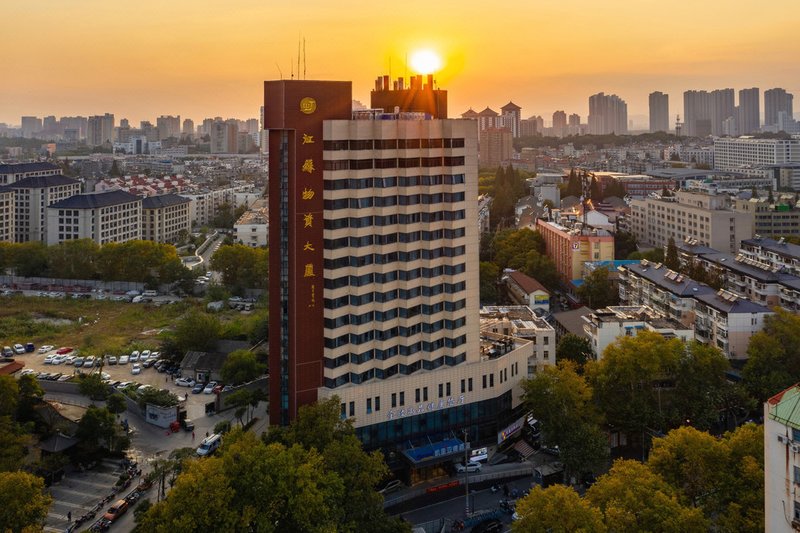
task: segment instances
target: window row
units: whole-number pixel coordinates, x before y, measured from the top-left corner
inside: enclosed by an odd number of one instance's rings
[[[353,150],[374,150],[434,148],[463,148],[465,145],[465,138],[426,138],[424,139],[374,139],[352,140],[327,140],[323,142],[323,149],[332,151]]]
[[[325,358],[325,367],[329,369],[335,369],[349,363],[358,364],[362,364],[374,360],[382,361],[400,355],[400,346],[396,345],[385,349],[370,349],[360,353],[350,353],[334,358]],[[447,355],[443,360],[449,366],[453,366],[446,362],[450,358]],[[458,362],[464,361],[462,359],[454,358]]]
[[[345,334],[335,338],[325,338],[324,344],[326,348],[333,349],[352,344],[356,345],[374,341],[384,341],[399,337],[406,337],[406,335],[399,330],[409,329],[396,327],[385,331],[369,331],[359,334]],[[426,352],[432,352],[444,348],[454,348],[466,343],[466,335],[462,335],[455,338],[445,337],[432,341],[420,341],[407,345],[400,346],[399,351],[399,355],[407,356],[421,351]]]
[[[433,156],[431,157],[383,158],[381,159],[358,159],[324,160],[323,167],[325,171],[365,170],[372,169],[393,169],[450,167],[461,166],[465,164],[465,156]]]
[[[398,234],[394,233],[386,235],[368,235],[360,237],[342,237],[334,239],[323,239],[324,249],[329,250],[337,251],[347,247],[354,247],[352,248],[379,246],[401,243],[416,242],[408,240],[402,240],[398,238]],[[442,247],[430,249],[414,250],[399,253],[405,253],[406,261],[411,261],[419,259],[436,259],[442,257],[458,257],[465,253],[465,246],[457,246],[455,247]]]
[[[334,299],[324,298],[324,305],[326,309],[337,309],[348,305],[355,306],[366,305],[375,302],[387,302],[397,299],[397,291],[388,291],[387,293],[373,292],[361,295],[347,295]],[[430,305],[420,304],[420,313],[424,315],[432,315],[443,311],[450,312],[461,310],[465,307],[466,299],[461,300],[440,302]],[[404,316],[402,312],[399,315],[402,319]],[[415,306],[407,309],[414,309]]]
[[[324,223],[324,229],[338,229],[346,227],[361,227],[376,226],[380,227],[394,225],[405,225],[417,223],[428,223],[444,221],[455,221],[464,219],[465,210],[457,210],[455,211],[440,211],[433,213],[416,213],[406,214],[398,213],[382,216],[348,217],[339,219],[326,219]]]
[[[466,354],[462,353],[457,355],[440,357],[432,360],[417,361],[409,365],[397,364],[386,369],[374,368],[361,373],[349,372],[335,378],[325,378],[324,382],[324,386],[328,388],[335,388],[349,383],[360,384],[373,379],[386,379],[396,375],[408,375],[420,370],[431,370],[445,366],[453,366],[462,363],[466,360]]]
[[[324,190],[344,190],[348,189],[353,190],[379,188],[410,187],[447,185],[459,185],[465,183],[465,174],[449,175],[411,176],[353,178],[324,179]]]
[[[419,323],[406,326],[398,326],[382,332],[376,330],[376,337],[379,341],[399,335],[404,336],[410,336],[421,333],[429,334],[437,332],[444,329],[453,330],[463,327],[466,323],[466,319],[462,317],[454,320],[446,319],[431,322]],[[356,326],[375,322],[370,318],[375,314],[371,312],[360,315],[345,315],[336,319],[325,319],[325,329],[333,329],[349,325],[354,325]]]
[[[347,209],[362,209],[376,207],[409,206],[414,205],[429,205],[445,203],[463,202],[465,199],[465,192],[456,192],[454,193],[445,193],[423,194],[378,196],[362,198],[344,198],[324,201],[324,209],[328,210]]]
[[[420,269],[414,269],[410,271],[405,271],[373,272],[357,275],[342,276],[337,278],[325,278],[323,286],[327,289],[337,289],[345,287],[360,287],[372,284],[380,284],[391,283],[397,281],[410,281],[421,278],[432,279],[442,277],[439,275],[433,276],[421,274]]]

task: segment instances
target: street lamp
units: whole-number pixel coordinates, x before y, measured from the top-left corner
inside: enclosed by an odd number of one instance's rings
[[[469,471],[468,467],[469,463],[468,456],[469,445],[468,438],[468,432],[467,428],[463,428],[464,438],[464,445],[465,457],[464,461],[465,471],[465,517],[468,517],[470,513],[469,498]]]

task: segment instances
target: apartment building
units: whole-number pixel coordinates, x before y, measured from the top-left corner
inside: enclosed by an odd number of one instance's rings
[[[210,225],[218,213],[221,205],[227,204],[234,208],[236,200],[237,193],[244,192],[249,190],[253,187],[249,185],[241,185],[232,187],[181,194],[181,196],[185,197],[191,200],[190,211],[191,223],[193,227]]]
[[[599,229],[584,228],[580,222],[570,226],[564,226],[555,222],[538,219],[536,223],[536,228],[545,240],[546,246],[546,254],[554,261],[557,270],[565,283],[569,283],[574,279],[582,278],[583,263],[595,261],[610,261],[614,259],[614,236],[605,230]]]
[[[525,305],[515,306],[483,306],[480,311],[480,327],[482,333],[489,333],[507,338],[514,338],[530,340],[533,345],[533,350],[528,359],[527,370],[527,375],[530,379],[539,369],[545,366],[554,366],[556,362],[556,349],[557,345],[555,329],[545,320],[537,315],[531,308]],[[495,356],[499,350],[499,346],[481,345],[481,358],[489,358]]]
[[[733,292],[722,289],[716,292],[695,295],[695,335],[697,340],[718,347],[730,359],[746,359],[750,337],[755,333],[763,329],[765,317],[774,313],[769,308],[741,297]]]
[[[0,242],[14,242],[15,237],[14,226],[15,221],[14,212],[14,199],[15,195],[13,189],[7,186],[0,186]]]
[[[705,267],[707,271],[716,273],[722,277],[724,287],[742,297],[765,306],[771,307],[780,304],[780,281],[797,277],[781,271],[781,268],[768,263],[757,260],[740,253],[736,255],[716,252],[703,254],[699,257],[697,262]]]
[[[51,204],[47,209],[47,245],[56,244],[67,240],[82,239],[90,239],[101,245],[112,242],[125,242],[131,240],[141,239],[142,198],[120,190],[97,193],[78,194]]]
[[[191,200],[175,194],[160,195],[144,197],[141,202],[142,216],[142,239],[165,243],[175,243],[183,236],[188,236],[191,230],[191,223],[190,210]]]
[[[722,170],[735,170],[745,167],[769,166],[800,161],[800,139],[767,139],[747,137],[714,138],[714,149],[715,167]]]
[[[768,399],[764,404],[764,493],[765,531],[772,533],[791,533],[800,529],[800,495],[797,490],[800,485],[800,385],[796,384]]]
[[[777,240],[758,236],[757,238],[742,240],[740,252],[743,256],[765,264],[769,265],[769,268],[778,268],[785,272],[800,277],[800,245],[793,244],[786,242],[784,238]]]
[[[80,193],[81,185],[79,181],[60,175],[31,176],[16,181],[9,186],[14,190],[15,242],[21,242],[36,241],[47,242],[47,207],[56,202]]]
[[[538,310],[543,313],[548,313],[550,309],[550,292],[539,282],[535,279],[519,271],[513,271],[504,276],[508,294],[512,301],[519,305],[526,306],[535,311]]]
[[[235,236],[236,241],[252,247],[260,247],[268,245],[269,214],[267,203],[264,199],[258,199],[249,210],[244,213],[234,224]]]
[[[733,210],[729,195],[687,190],[676,191],[675,197],[653,198],[645,198],[631,201],[631,230],[640,243],[647,243],[656,247],[665,247],[671,238],[678,242],[690,237],[700,244],[725,252],[736,253],[741,241],[753,237],[753,217],[751,213]]]
[[[635,336],[641,331],[650,331],[658,333],[666,338],[677,338],[686,342],[694,339],[694,329],[674,319],[660,315],[648,307],[641,305],[634,306],[612,306],[597,310],[588,315],[582,317],[584,321],[584,330],[590,341],[597,360],[601,360],[606,348],[622,336]]]
[[[53,176],[61,174],[61,168],[54,164],[46,162],[35,162],[33,163],[22,163],[0,164],[0,185],[8,185],[29,177]]]

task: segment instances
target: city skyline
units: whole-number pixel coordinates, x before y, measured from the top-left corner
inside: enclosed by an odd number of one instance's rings
[[[487,14],[482,5],[447,2],[432,4],[413,1],[390,17],[378,10],[362,10],[355,1],[334,6],[311,0],[300,10],[241,0],[222,13],[212,2],[175,2],[166,6],[147,0],[136,10],[89,0],[66,11],[12,0],[5,13],[16,23],[5,31],[6,42],[25,42],[24,53],[9,55],[3,70],[14,73],[15,83],[0,88],[0,122],[17,124],[21,115],[92,115],[111,112],[134,123],[167,113],[198,119],[204,116],[253,117],[260,105],[260,80],[289,78],[299,70],[306,79],[353,79],[355,99],[368,102],[373,76],[411,74],[404,59],[418,49],[431,49],[443,58],[444,67],[436,76],[439,86],[451,92],[450,117],[471,108],[498,107],[510,99],[522,107],[523,119],[535,114],[548,116],[558,108],[588,116],[588,96],[596,93],[617,94],[629,104],[629,117],[645,126],[649,92],[660,91],[671,95],[670,122],[683,111],[679,96],[686,90],[702,90],[782,87],[791,93],[800,93],[800,73],[786,73],[785,65],[800,52],[800,45],[788,40],[777,50],[774,41],[790,34],[792,16],[773,18],[770,11],[746,11],[725,5],[676,2],[653,19],[654,2],[611,1],[601,12],[585,1],[545,2],[533,6],[508,0]],[[508,27],[511,19],[520,31],[502,31],[503,45],[486,46],[486,33],[478,31],[475,20],[488,27]],[[794,2],[782,0],[773,8],[786,13],[800,10]],[[703,31],[688,32],[686,20],[704,20]],[[138,45],[125,46],[126,35]]]

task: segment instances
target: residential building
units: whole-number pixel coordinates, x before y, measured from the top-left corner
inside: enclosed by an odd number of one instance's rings
[[[794,275],[800,277],[800,245],[793,244],[786,242],[784,238],[776,240],[759,236],[755,238],[742,241],[740,253],[744,256],[769,265],[771,269],[780,270]]]
[[[609,134],[613,133],[619,135],[628,133],[628,123],[627,106],[626,102],[616,95],[606,95],[602,92],[589,97],[589,107],[588,126],[590,134]]]
[[[765,237],[776,237],[796,235],[800,235],[800,209],[786,203],[771,201],[767,198],[755,198],[747,199],[733,198],[732,207],[734,211],[748,213],[752,218],[752,224],[754,235]]]
[[[528,119],[520,121],[521,136],[533,136],[542,135],[544,127],[544,122],[542,116],[533,116]]]
[[[583,263],[589,261],[602,261],[614,259],[614,237],[607,231],[603,230],[585,228],[578,224],[571,227],[564,226],[555,222],[539,219],[536,223],[536,228],[545,240],[547,256],[553,260],[557,270],[565,283],[569,283],[573,280],[581,277]]]
[[[684,342],[694,340],[694,328],[672,318],[661,316],[647,306],[641,305],[633,306],[612,306],[597,310],[590,314],[583,317],[584,323],[584,329],[591,343],[597,361],[602,359],[606,348],[620,337],[627,336],[635,336],[641,331],[649,331],[658,333],[668,339],[677,338]]]
[[[32,116],[21,116],[21,124],[22,136],[25,138],[33,138],[42,131],[43,125],[42,119],[38,117]]]
[[[488,107],[477,114],[478,127],[479,133],[489,129],[501,128],[504,126],[502,118],[493,110]]]
[[[796,277],[788,273],[785,273],[773,268],[770,264],[746,256],[740,253],[736,255],[716,252],[718,253],[706,253],[699,256],[696,262],[710,272],[720,276],[725,289],[753,302],[769,307],[777,306],[780,302],[780,281]]]
[[[553,113],[552,119],[552,123],[553,135],[557,137],[565,137],[567,130],[567,116],[564,110],[558,110]]]
[[[669,121],[669,104],[668,102],[669,96],[659,91],[657,91],[649,94],[649,128],[650,132],[656,132],[660,131],[665,132],[670,132]]]
[[[800,139],[760,139],[749,137],[741,137],[737,138],[720,138],[714,139],[714,149],[715,167],[722,170],[736,170],[742,167],[748,167],[768,165],[779,165],[785,163],[800,162]]]
[[[550,292],[539,282],[535,279],[519,271],[513,271],[504,276],[505,281],[508,294],[512,301],[517,304],[526,306],[533,310],[546,314],[550,312]]]
[[[739,92],[739,103],[737,115],[737,128],[739,134],[745,135],[759,131],[760,127],[760,92],[758,88],[752,88],[748,89],[741,89]]]
[[[9,186],[15,191],[15,204],[14,208],[15,218],[15,242],[21,242],[36,241],[47,242],[47,206],[81,192],[81,184],[76,180],[60,175],[47,175],[45,176],[32,176],[17,181]]]
[[[478,223],[480,234],[488,233],[491,229],[490,220],[490,209],[493,198],[485,194],[478,197]]]
[[[560,342],[563,337],[568,334],[572,334],[581,337],[588,338],[583,326],[584,322],[583,318],[594,311],[586,306],[582,306],[578,308],[560,312],[553,313],[549,319],[549,321],[553,326],[556,332],[556,343]]]
[[[32,163],[22,163],[0,164],[0,185],[7,185],[28,177],[61,175],[61,168],[57,165],[46,162],[36,162]]]
[[[15,195],[14,190],[8,186],[0,186],[0,242],[14,242],[15,238],[15,218],[14,207],[15,203],[14,199]]]
[[[267,202],[263,200],[258,200],[251,208],[241,215],[234,225],[235,235],[235,240],[243,244],[253,247],[264,247],[268,245],[268,237],[269,219]]]
[[[722,124],[725,119],[736,116],[733,89],[722,89],[709,92],[691,90],[684,92],[684,124],[682,132],[685,136],[705,137],[711,135],[722,135]]]
[[[775,313],[769,308],[741,297],[734,293],[723,289],[713,293],[695,294],[695,331],[696,339],[702,342],[716,346],[730,359],[746,359],[750,336],[764,328],[764,318]]]
[[[105,192],[77,194],[51,204],[47,209],[47,245],[53,245],[67,240],[90,239],[101,245],[111,242],[124,242],[141,238],[142,199],[121,190],[114,190]]]
[[[522,416],[520,378],[525,377],[533,342],[488,332],[478,333],[478,222],[473,202],[477,197],[477,127],[473,120],[448,120],[445,115],[405,111],[399,93],[382,99],[393,107],[353,111],[351,82],[282,80],[265,82],[265,127],[269,136],[270,308],[275,310],[270,321],[270,421],[285,426],[295,417],[299,406],[336,396],[341,403],[341,416],[353,418],[357,434],[367,449],[385,448],[392,469],[411,468],[411,482],[440,474],[442,465],[463,454],[462,429],[474,443],[495,441],[501,430]],[[492,355],[481,357],[481,347],[503,346]],[[414,85],[415,91],[433,91],[430,85]]]
[[[183,120],[182,125],[181,135],[190,137],[194,135],[195,130],[195,126],[193,120],[187,118]]]
[[[721,251],[733,253],[738,249],[740,241],[753,237],[753,217],[749,213],[732,210],[730,196],[692,190],[680,190],[675,193],[674,197],[636,199],[631,201],[631,229],[639,243],[648,243],[656,247],[665,247],[671,237],[676,243],[688,237],[696,239],[699,243]]]
[[[501,108],[501,114],[503,119],[503,123],[506,128],[510,129],[513,138],[518,138],[521,134],[520,124],[521,120],[521,107],[511,102],[510,102]]]
[[[215,120],[211,123],[210,136],[211,140],[210,153],[221,153],[234,154],[238,153],[238,123],[234,120]]]
[[[162,243],[174,243],[187,236],[191,232],[190,199],[176,194],[164,194],[162,195],[144,197],[141,203],[142,215],[141,226],[142,230],[141,239],[150,240]]]
[[[533,344],[533,353],[528,357],[527,374],[529,378],[533,377],[538,370],[546,366],[556,366],[556,336],[555,329],[529,307],[525,305],[515,305],[513,306],[483,306],[480,311],[480,327],[482,332],[500,335],[504,338],[516,338],[530,340]],[[497,345],[493,346],[487,344],[481,346],[481,356],[490,358],[496,355],[501,348]]]
[[[87,124],[87,139],[86,141],[89,146],[100,146],[107,143],[110,144],[114,141],[115,122],[113,114],[106,113],[102,115],[89,116]]]
[[[192,201],[190,208],[191,223],[193,227],[210,225],[218,213],[221,206],[225,204],[236,207],[236,194],[242,192],[247,191],[251,189],[250,184],[231,187],[180,194]]]
[[[779,112],[784,112],[789,118],[793,118],[793,95],[780,88],[775,88],[764,91],[765,115],[765,125],[768,126],[778,125]]]
[[[800,484],[800,384],[795,384],[764,402],[764,497],[765,531],[772,533],[792,533],[800,529],[800,496],[797,491]]]
[[[506,128],[488,128],[480,132],[480,141],[479,158],[481,167],[497,167],[505,161],[511,160],[513,149],[513,143],[511,131]]]
[[[157,118],[156,126],[158,130],[158,139],[162,140],[170,138],[180,138],[181,134],[181,125],[180,116],[162,115]]]

